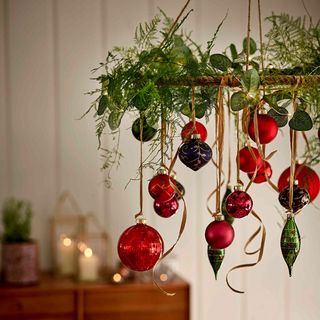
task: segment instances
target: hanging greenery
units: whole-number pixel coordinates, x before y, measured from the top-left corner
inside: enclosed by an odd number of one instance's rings
[[[222,53],[212,53],[217,35],[226,16],[219,25],[204,49],[193,41],[190,34],[181,29],[191,10],[177,22],[161,11],[150,22],[138,25],[134,35],[134,45],[128,48],[116,47],[107,54],[106,61],[101,63],[99,67],[92,71],[102,73],[94,79],[99,82],[99,87],[88,94],[97,96],[86,114],[93,109],[96,123],[96,134],[104,157],[103,169],[109,170],[119,163],[122,156],[119,150],[120,126],[124,113],[135,113],[144,118],[147,126],[153,131],[158,130],[158,125],[161,114],[165,114],[168,122],[173,122],[174,126],[181,126],[182,115],[191,118],[191,87],[180,85],[158,85],[166,79],[191,79],[202,76],[216,77],[228,74],[240,80],[239,86],[240,90],[232,94],[231,109],[236,112],[245,108],[254,108],[260,100],[260,81],[266,76],[320,74],[320,32],[319,21],[314,25],[311,19],[307,23],[305,18],[293,18],[286,14],[274,15],[267,18],[273,25],[266,35],[267,41],[264,47],[264,57],[270,64],[262,73],[260,54],[255,41],[250,38],[249,44],[251,69],[244,71],[246,61],[247,39],[243,39],[243,46],[239,52],[233,43]],[[287,108],[290,104],[292,91],[291,86],[281,86],[278,90],[274,90],[274,86],[267,87],[263,99],[269,113],[277,122],[279,127],[283,127],[289,122],[290,127],[296,130],[309,130],[315,125],[319,128],[320,100],[320,88],[315,82],[312,86],[309,81],[307,86],[301,85],[299,89],[299,108],[290,120]],[[216,104],[217,89],[210,85],[196,88],[196,118],[208,118]],[[305,154],[312,164],[320,162],[317,150],[320,141],[311,136],[309,146]],[[114,146],[105,150],[101,143],[101,137],[107,131],[114,136]],[[159,141],[161,135],[155,134],[151,144]],[[151,152],[157,149],[150,147]]]

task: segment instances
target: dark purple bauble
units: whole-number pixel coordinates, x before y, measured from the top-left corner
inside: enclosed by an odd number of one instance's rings
[[[224,220],[221,221],[215,220],[208,225],[205,232],[205,236],[206,240],[211,247],[215,249],[223,249],[227,247],[233,242],[234,236],[234,230],[231,224]]]
[[[247,216],[251,211],[253,206],[253,202],[249,194],[243,191],[239,190],[236,190],[233,192],[227,197],[226,202],[226,210],[230,216],[234,217],[235,218],[241,218]]]
[[[183,144],[180,148],[179,153],[179,157],[181,161],[188,167],[195,171],[199,170],[202,167],[208,163],[212,157],[212,151],[209,145],[199,139],[199,135],[193,135],[189,141]]]
[[[297,184],[293,186],[293,195],[292,208],[292,212],[295,213],[299,211],[304,207],[310,202],[310,196],[307,190],[300,188]],[[289,196],[290,188],[289,186],[285,188],[279,193],[279,195],[278,199],[281,205],[288,210],[290,210],[290,205]]]
[[[179,204],[177,199],[174,195],[172,198],[166,201],[161,201],[161,199],[157,198],[155,199],[154,204],[154,209],[157,214],[162,217],[167,218],[175,214],[179,207]]]

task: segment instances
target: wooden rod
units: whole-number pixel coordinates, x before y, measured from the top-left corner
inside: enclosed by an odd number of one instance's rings
[[[172,77],[165,77],[159,80],[157,83],[160,86],[209,86],[220,85],[222,80],[223,76],[201,76],[195,77],[187,76],[185,77],[174,78]],[[261,76],[260,81],[262,85],[294,85],[298,83],[302,85],[304,84],[319,83],[320,85],[320,75],[309,75],[305,76],[289,75],[279,75],[273,76],[270,75],[266,76]],[[240,79],[234,76],[229,76],[225,82],[225,86],[232,87],[240,87]]]

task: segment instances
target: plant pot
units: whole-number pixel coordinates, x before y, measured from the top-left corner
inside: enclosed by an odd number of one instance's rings
[[[39,264],[38,243],[35,241],[29,241],[31,242],[15,243],[2,243],[2,257],[3,275],[3,279],[6,283],[10,284],[21,285],[33,284],[38,282],[39,276]]]

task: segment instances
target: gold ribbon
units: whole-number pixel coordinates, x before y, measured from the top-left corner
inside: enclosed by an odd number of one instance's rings
[[[171,185],[178,194],[182,200],[183,202],[183,208],[182,217],[180,225],[180,227],[177,238],[175,242],[162,256],[157,262],[153,268],[153,282],[160,291],[164,294],[168,296],[173,296],[177,293],[170,293],[166,291],[157,283],[155,275],[156,270],[160,262],[166,258],[173,250],[179,241],[184,231],[187,219],[187,209],[185,200],[182,194],[178,188],[171,182],[170,178],[169,181]],[[177,150],[171,162],[170,166],[168,170],[168,173],[169,177],[172,171],[177,159],[179,151],[181,145],[180,145]]]
[[[244,268],[253,267],[257,265],[262,259],[264,251],[265,246],[266,234],[266,229],[261,219],[256,212],[252,210],[251,213],[255,219],[256,218],[259,222],[260,224],[258,228],[254,233],[248,240],[245,245],[244,250],[247,255],[253,255],[257,253],[258,253],[258,256],[256,262],[238,265],[234,267],[229,270],[226,276],[226,282],[228,286],[233,292],[242,294],[246,292],[239,290],[232,287],[229,280],[229,276],[231,272],[235,270]],[[252,242],[261,232],[261,239],[259,248],[257,250],[250,252],[246,251],[248,247]]]

